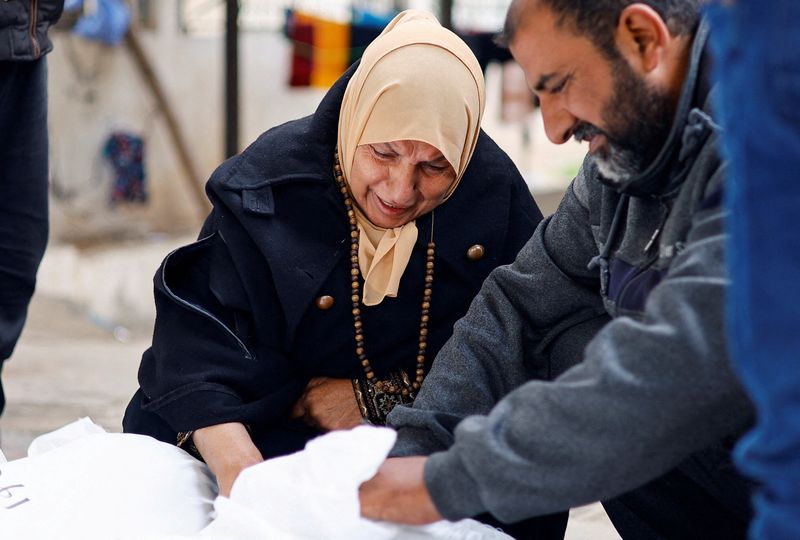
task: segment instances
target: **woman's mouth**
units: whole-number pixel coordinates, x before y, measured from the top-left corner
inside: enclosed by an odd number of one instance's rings
[[[409,208],[409,206],[402,206],[398,205],[386,200],[375,194],[375,198],[379,204],[380,210],[386,214],[394,216],[402,214],[406,212]]]

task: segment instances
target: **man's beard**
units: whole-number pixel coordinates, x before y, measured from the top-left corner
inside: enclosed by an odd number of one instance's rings
[[[643,172],[659,153],[668,136],[674,114],[674,104],[665,92],[648,87],[644,80],[636,74],[623,58],[613,59],[614,90],[612,99],[604,106],[603,117],[607,129],[603,131],[590,124],[583,123],[575,130],[574,135],[577,140],[587,139],[596,134],[603,134],[607,139],[607,143],[590,156],[605,179],[614,184],[621,184]]]

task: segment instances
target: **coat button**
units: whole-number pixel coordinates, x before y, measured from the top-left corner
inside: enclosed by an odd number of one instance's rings
[[[334,306],[334,298],[328,295],[324,295],[317,298],[315,302],[316,307],[322,310],[327,310]]]
[[[485,254],[485,249],[481,244],[476,244],[472,246],[467,250],[467,256],[469,260],[473,261],[477,261],[481,259]]]

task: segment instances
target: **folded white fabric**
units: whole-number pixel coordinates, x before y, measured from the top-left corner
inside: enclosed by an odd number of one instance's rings
[[[175,447],[141,435],[108,433],[86,418],[36,439],[29,448],[28,457],[0,464],[0,539],[145,539],[171,533],[197,533],[209,523],[213,500],[217,492],[215,483],[206,466]]]
[[[404,527],[361,519],[358,492],[359,485],[373,476],[391,448],[397,435],[391,429],[362,426],[349,431],[337,431],[310,441],[303,451],[256,465],[243,471],[234,484],[230,498],[216,497],[217,487],[207,467],[174,446],[140,435],[107,433],[86,418],[36,439],[29,448],[29,457],[0,464],[0,539],[48,540],[52,539],[153,540],[157,539],[246,540],[506,540],[511,537],[470,519],[456,523],[440,522],[424,527]],[[211,521],[212,499],[215,519]]]
[[[372,428],[364,426],[348,431],[336,431],[310,441],[304,451],[266,461],[243,471],[233,485],[229,501],[221,497],[215,502],[216,520],[201,534],[202,538],[260,539],[273,538],[348,540],[387,540],[395,537],[395,530],[390,526],[361,519],[358,495],[358,488],[362,482],[372,477],[394,443],[396,432],[385,428]],[[255,534],[245,536],[251,529]],[[241,527],[246,523],[247,529]]]
[[[243,471],[232,487],[230,500],[219,496],[215,502],[216,518],[198,537],[211,540],[258,540],[267,539],[318,540],[498,540],[511,538],[501,532],[472,520],[455,523],[441,522],[425,527],[404,527],[361,519],[358,492],[359,485],[374,475],[394,443],[396,435],[391,429],[362,426],[349,431],[332,432],[309,442],[304,451],[267,461]]]

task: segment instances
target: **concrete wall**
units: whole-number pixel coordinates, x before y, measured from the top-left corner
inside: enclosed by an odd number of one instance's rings
[[[50,81],[50,113],[53,239],[57,241],[113,237],[152,231],[176,232],[196,227],[198,219],[163,118],[125,47],[110,48],[63,32],[53,32],[55,49],[49,57]],[[163,85],[188,144],[202,183],[223,159],[223,43],[221,39],[188,37],[178,31],[176,2],[157,2],[159,13],[157,30],[141,30],[141,40]],[[313,111],[324,92],[312,89],[289,90],[285,83],[288,77],[289,45],[280,34],[244,34],[240,40],[241,100],[240,140],[244,146],[267,128]],[[111,130],[128,129],[143,135],[146,142],[146,160],[150,200],[144,208],[110,208],[107,204],[111,170],[100,155],[102,147]]]

